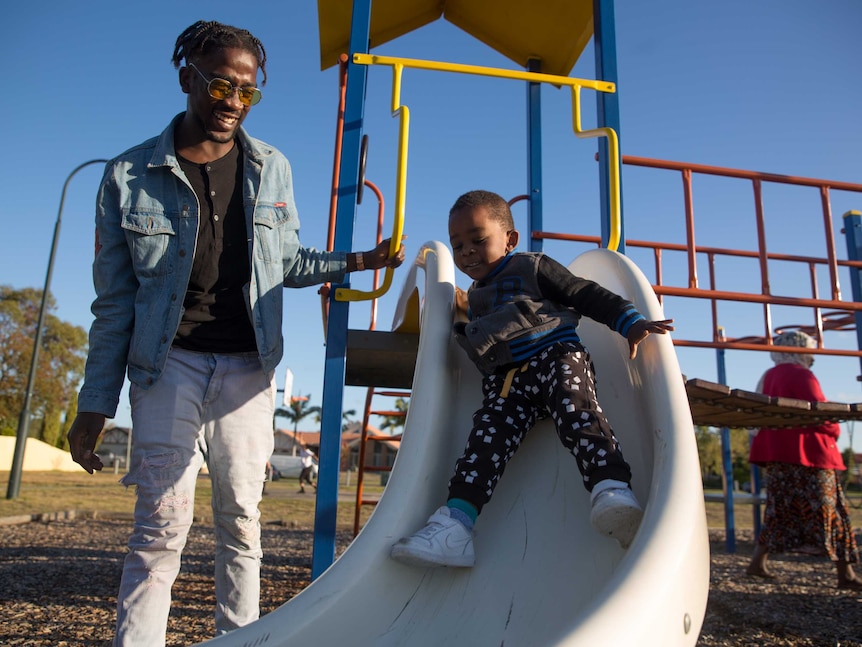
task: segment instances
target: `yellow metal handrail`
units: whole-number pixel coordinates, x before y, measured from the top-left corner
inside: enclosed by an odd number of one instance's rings
[[[611,127],[602,127],[586,130],[581,129],[580,100],[580,85],[571,85],[573,108],[573,129],[577,138],[607,137],[608,143],[608,174],[610,201],[610,233],[607,248],[613,251],[617,251],[621,236],[620,181],[620,163],[619,142],[617,133]]]
[[[407,166],[407,155],[410,117],[409,108],[400,104],[401,78],[404,66],[398,65],[393,65],[393,87],[391,107],[392,117],[400,116],[399,129],[399,140],[397,158],[394,216],[393,229],[390,242],[389,257],[393,256],[398,250],[402,241],[404,225],[405,201]],[[357,301],[372,300],[378,298],[387,292],[391,285],[394,272],[393,268],[389,267],[385,271],[382,283],[377,289],[370,291],[364,291],[346,288],[336,288],[335,299],[339,301]]]
[[[606,137],[608,141],[608,155],[611,223],[608,249],[615,250],[619,247],[621,226],[620,199],[620,160],[618,135],[610,126],[585,130],[581,129],[580,98],[580,89],[585,88],[600,92],[615,93],[615,84],[607,81],[583,79],[540,73],[434,61],[429,61],[358,53],[353,56],[353,63],[368,65],[389,65],[393,67],[393,84],[392,107],[393,115],[401,113],[402,117],[399,150],[398,180],[396,186],[396,222],[395,228],[403,225],[403,194],[406,183],[406,144],[409,113],[407,107],[400,105],[401,76],[404,68],[449,72],[518,80],[570,87],[572,92],[573,128],[575,135],[579,138]],[[393,254],[401,237],[393,235]],[[403,111],[407,111],[407,118],[403,117]]]

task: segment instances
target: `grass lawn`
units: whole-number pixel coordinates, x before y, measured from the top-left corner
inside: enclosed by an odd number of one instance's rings
[[[12,500],[5,497],[8,487],[10,471],[0,471],[0,477],[4,490],[4,498],[0,500],[0,517],[49,514],[73,510],[80,514],[110,517],[132,515],[135,501],[134,488],[125,488],[118,483],[123,473],[114,474],[112,470],[106,469],[90,475],[83,471],[77,472],[48,471],[44,472],[23,472],[18,497]],[[309,528],[313,526],[315,497],[312,488],[306,486],[307,494],[298,494],[298,479],[281,479],[267,484],[261,507],[262,523],[279,523],[290,526]],[[352,531],[355,513],[356,473],[350,475],[349,484],[346,473],[341,473],[337,514],[337,529]],[[195,499],[195,517],[200,520],[212,520],[210,479],[203,474],[198,481]],[[373,498],[383,491],[378,474],[366,475],[363,490],[364,498]],[[372,506],[366,505],[361,508],[360,520],[363,524],[373,510]]]
[[[0,498],[0,517],[48,514],[73,510],[79,513],[100,516],[131,516],[135,500],[134,491],[117,484],[121,475],[107,469],[92,475],[83,472],[23,472],[18,498],[12,499]],[[307,528],[313,526],[315,498],[310,487],[305,495],[297,494],[298,486],[296,479],[281,479],[266,484],[261,510],[263,523],[281,523],[285,525]],[[355,511],[356,474],[341,473],[336,527],[340,530],[352,529]],[[195,499],[196,518],[208,521],[212,516],[210,506],[211,486],[207,476],[200,476]],[[737,502],[734,506],[734,520],[736,529],[747,529],[753,526],[752,504]],[[725,528],[724,503],[707,502],[706,507],[709,528]],[[855,528],[862,528],[862,494],[854,492],[849,495],[851,506],[851,519]],[[373,473],[366,476],[363,496],[372,498],[383,491],[379,477]],[[372,511],[372,506],[362,506],[360,520],[363,524]],[[10,472],[0,472],[0,481],[7,492]]]
[[[754,523],[753,508],[752,503],[734,502],[734,525],[736,529],[752,529]],[[725,528],[724,502],[707,502],[706,507],[708,524],[709,528]],[[847,494],[850,510],[851,521],[854,528],[862,528],[862,495],[857,490]],[[720,494],[721,490],[709,490],[708,493],[715,494]],[[761,518],[765,507],[761,503],[760,508]]]

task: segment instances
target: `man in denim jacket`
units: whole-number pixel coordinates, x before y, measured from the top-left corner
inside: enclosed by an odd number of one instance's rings
[[[134,440],[130,469],[122,483],[136,486],[135,522],[119,590],[116,645],[164,645],[173,584],[192,519],[196,477],[205,462],[212,482],[215,534],[216,630],[220,635],[259,617],[259,568],[261,556],[259,509],[267,463],[273,449],[274,370],[282,358],[283,288],[342,282],[346,272],[399,266],[404,258],[403,249],[388,259],[389,240],[364,253],[324,252],[301,246],[289,161],[276,149],[247,135],[241,124],[262,95],[256,87],[258,68],[266,82],[266,54],[261,42],[246,30],[214,22],[196,22],[179,35],[172,59],[188,106],[160,135],[130,149],[107,164],[98,195],[94,314],[84,384],[79,395],[77,416],[68,434],[72,456],[89,474],[104,467],[93,450],[106,419],[115,415],[126,370],[129,377]]]

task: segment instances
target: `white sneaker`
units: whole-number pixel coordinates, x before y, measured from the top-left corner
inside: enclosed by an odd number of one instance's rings
[[[448,507],[442,506],[429,518],[426,526],[411,536],[401,539],[392,546],[390,555],[393,559],[409,565],[427,567],[439,566],[472,567],[475,562],[472,531],[468,529],[460,522],[452,518]]]
[[[628,548],[634,538],[643,516],[643,510],[629,487],[621,481],[617,487],[616,482],[610,483],[605,481],[597,484],[592,493],[592,506],[590,520],[593,527],[600,533],[616,539],[623,548]],[[603,483],[607,484],[602,488]]]

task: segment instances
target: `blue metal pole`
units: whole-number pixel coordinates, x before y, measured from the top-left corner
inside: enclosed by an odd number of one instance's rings
[[[527,82],[527,105],[528,137],[527,142],[528,166],[529,216],[529,251],[534,252],[541,252],[543,248],[543,241],[532,237],[533,232],[543,231],[542,190],[541,93],[541,83]],[[531,72],[541,72],[541,61],[532,58],[528,63],[527,70]]]
[[[616,52],[614,0],[593,0],[594,22],[594,42],[596,79],[617,83],[617,92],[612,94],[597,91],[597,126],[602,127],[609,127],[614,129],[618,135],[622,151],[622,137],[620,128],[619,93]],[[608,171],[608,147],[607,140],[602,137],[598,139],[599,152],[599,180],[601,203],[601,237],[604,248],[608,246],[611,231],[610,186]],[[625,230],[623,214],[622,177],[620,177],[620,210],[621,214],[619,252],[625,254]]]
[[[845,238],[849,260],[858,261],[862,260],[862,212],[854,210],[843,213]],[[849,268],[853,300],[857,302],[862,301],[862,270],[854,268]],[[857,348],[862,350],[862,312],[855,310],[854,314],[857,342]],[[862,381],[862,377],[857,376],[857,381]],[[862,364],[862,357],[859,362]]]
[[[862,212],[854,209],[843,214],[844,222],[844,231],[847,248],[848,259],[854,261],[862,261]],[[862,270],[854,268],[849,268],[853,300],[857,302],[862,301]],[[855,310],[854,315],[857,343],[857,348],[862,350],[862,312]],[[858,375],[856,381],[862,381],[862,375]],[[862,357],[859,362],[862,366]]]
[[[731,440],[729,427],[722,427],[720,432],[722,455],[722,464],[725,484],[724,509],[726,536],[726,551],[730,554],[735,553],[735,528],[734,505],[733,475],[731,449]],[[725,359],[725,349],[716,349],[718,380],[721,385],[727,385]],[[724,338],[723,329],[719,329],[720,338]]]
[[[346,353],[349,307],[347,302],[334,301],[337,286],[332,286],[329,308],[322,406],[318,485],[315,513],[314,545],[311,576],[314,580],[331,565],[335,557],[335,542],[341,450],[341,427],[346,366]],[[358,52],[367,54],[371,20],[371,0],[354,0],[351,27],[340,177],[338,181],[338,197],[334,243],[335,249],[348,250],[353,248],[354,225],[357,199],[360,149],[364,116],[367,66],[353,64],[352,55]]]

